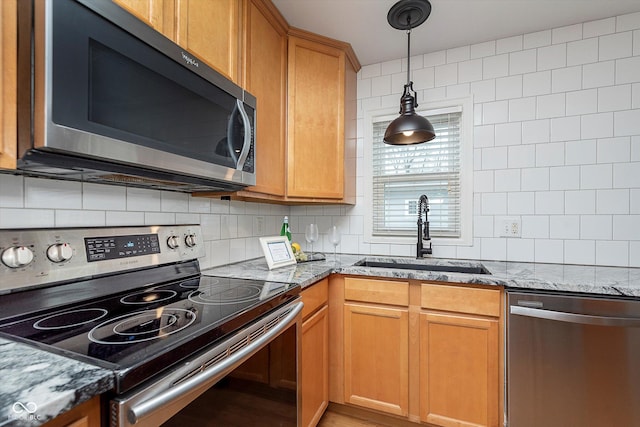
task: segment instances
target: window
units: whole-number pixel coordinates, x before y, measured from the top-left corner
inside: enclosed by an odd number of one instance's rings
[[[469,111],[461,105],[420,112],[435,126],[436,138],[430,142],[407,146],[392,146],[383,143],[383,136],[388,124],[397,116],[371,116],[371,149],[370,156],[371,184],[370,195],[371,217],[368,229],[371,241],[389,241],[394,238],[417,238],[418,197],[422,194],[428,195],[430,232],[432,238],[450,239],[456,244],[466,244],[465,228],[470,227],[471,207],[470,198],[462,195],[470,195],[471,188],[463,189],[472,171],[464,171],[463,165],[471,168],[470,142],[463,146],[464,127],[463,111]]]

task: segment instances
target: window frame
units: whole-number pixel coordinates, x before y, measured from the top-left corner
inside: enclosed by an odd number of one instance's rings
[[[473,160],[473,123],[474,119],[473,102],[471,97],[452,99],[439,101],[423,102],[416,111],[422,115],[438,114],[439,111],[455,108],[462,111],[460,125],[460,237],[451,238],[439,237],[432,237],[433,245],[442,245],[471,246],[473,242],[472,226],[473,222],[473,175],[474,171]],[[373,149],[373,123],[385,120],[393,120],[398,116],[397,107],[392,108],[376,109],[365,112],[364,117],[363,164],[364,180],[364,204],[366,208],[364,215],[364,234],[363,239],[365,243],[382,244],[416,244],[417,232],[415,236],[389,236],[373,235]]]

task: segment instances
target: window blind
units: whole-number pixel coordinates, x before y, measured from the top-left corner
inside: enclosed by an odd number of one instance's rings
[[[429,219],[431,237],[460,238],[461,228],[460,161],[461,143],[460,139],[461,111],[457,110],[425,115],[435,128],[436,138],[426,143],[406,146],[392,146],[383,143],[384,132],[391,120],[374,121],[373,128],[372,167],[373,175],[373,221],[372,234],[380,236],[416,236],[418,199],[421,194],[425,194],[429,200]]]

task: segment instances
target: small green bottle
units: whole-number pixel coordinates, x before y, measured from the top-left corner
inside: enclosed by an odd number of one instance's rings
[[[281,236],[286,236],[289,241],[290,243],[292,239],[291,233],[289,228],[288,217],[289,216],[285,216],[283,222],[280,233]]]

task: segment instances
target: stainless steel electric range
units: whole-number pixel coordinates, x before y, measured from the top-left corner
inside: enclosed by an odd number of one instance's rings
[[[197,404],[196,399],[209,399],[199,405],[215,406],[220,398],[208,396],[242,375],[242,365],[260,352],[265,353],[278,339],[292,343],[294,385],[283,391],[285,405],[291,409],[288,421],[273,422],[278,425],[296,425],[298,416],[297,361],[300,321],[299,285],[205,276],[200,274],[198,258],[206,255],[200,227],[196,225],[141,226],[140,227],[0,230],[1,274],[0,297],[0,335],[112,370],[116,387],[103,406],[110,425],[180,425],[179,416],[190,416],[188,406]],[[256,384],[245,384],[242,389],[256,389]]]

